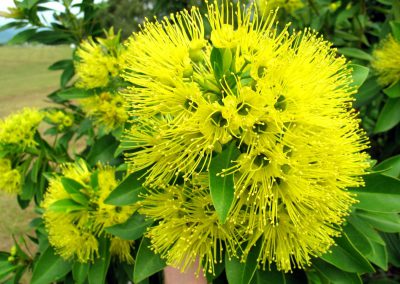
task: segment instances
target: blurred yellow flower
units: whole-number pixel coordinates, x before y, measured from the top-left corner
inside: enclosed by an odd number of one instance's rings
[[[372,62],[372,66],[375,70],[378,76],[378,82],[383,85],[387,85],[394,84],[400,81],[400,52],[399,54],[400,47],[400,43],[393,36],[389,35],[389,37],[383,41],[379,47],[373,51],[373,55],[374,59]]]
[[[51,179],[48,190],[41,205],[44,210],[43,218],[49,235],[49,242],[64,259],[75,259],[80,262],[93,262],[98,256],[98,237],[105,236],[111,239],[111,243],[110,252],[122,261],[133,262],[132,258],[128,256],[132,245],[131,241],[118,240],[104,233],[104,228],[106,227],[125,222],[135,211],[135,206],[127,206],[121,207],[105,204],[104,201],[108,196],[117,186],[118,182],[115,178],[115,169],[107,166],[99,166],[97,171],[91,172],[83,160],[80,160],[76,163],[64,164],[62,168],[62,175]],[[74,185],[82,188],[78,190],[65,183],[71,183],[71,179]]]
[[[81,106],[84,113],[93,120],[94,124],[98,126],[103,126],[108,132],[116,129],[123,126],[123,124],[127,121],[128,117],[128,113],[125,109],[125,105],[124,98],[117,93],[112,94],[108,92],[104,92],[99,95],[95,95],[88,98],[83,99],[79,100]]]
[[[4,158],[0,158],[0,191],[1,191],[12,194],[18,194],[21,190],[22,178],[20,173],[17,169],[13,169],[11,160]]]
[[[19,149],[24,149],[30,147],[34,147],[38,144],[35,141],[34,136],[36,132],[39,125],[43,118],[43,114],[37,110],[32,108],[25,108],[18,112],[14,113],[10,115],[4,119],[0,119],[0,145],[10,145],[14,146]]]
[[[122,66],[124,62],[124,48],[120,41],[120,34],[115,34],[112,28],[106,34],[106,38],[97,38],[95,39],[89,38],[81,43],[76,53],[79,59],[75,63],[76,73],[78,77],[77,87],[89,89],[101,87],[106,87],[113,79],[117,78],[122,70]]]

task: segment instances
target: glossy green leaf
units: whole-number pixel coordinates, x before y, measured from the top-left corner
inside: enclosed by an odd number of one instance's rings
[[[393,265],[396,267],[400,267],[400,235],[397,233],[381,233],[382,237],[385,241],[385,244],[387,248],[388,257],[388,261]]]
[[[56,255],[54,249],[49,245],[47,248],[38,260],[33,270],[33,276],[32,274],[31,284],[45,284],[54,282],[64,277],[67,273],[71,271],[72,263],[67,261],[63,260],[60,256]]]
[[[113,165],[119,163],[117,162],[119,161],[114,158],[113,154],[117,148],[119,143],[112,135],[106,135],[95,141],[87,157],[87,160],[89,164],[93,166],[97,164],[99,162],[103,163],[107,163]]]
[[[337,239],[336,240],[336,246],[331,247],[331,252],[326,253],[320,258],[327,262],[344,271],[348,272],[357,273],[374,272],[374,269],[368,261],[356,248],[350,241],[344,233],[343,236]]]
[[[372,242],[373,249],[371,253],[367,255],[367,257],[370,261],[384,270],[387,270],[388,268],[388,256],[386,246],[375,242]]]
[[[400,111],[398,111],[400,108],[400,98],[389,98],[389,99],[385,104],[385,105],[381,111],[374,129],[374,133],[378,133],[387,131],[391,129],[397,125],[400,121]]]
[[[370,225],[379,230],[385,232],[391,232],[395,233],[396,232],[400,232],[400,217],[398,213],[390,213],[370,212],[358,210],[357,215],[361,218],[367,221]]]
[[[400,42],[400,22],[398,21],[391,21],[390,24],[392,32],[393,35],[396,40]],[[394,0],[393,2],[395,2]]]
[[[361,202],[355,204],[354,207],[365,210],[369,211],[382,212],[400,212],[400,180],[387,176],[380,174],[372,174],[364,176],[365,183],[365,187],[352,189],[351,191],[357,194],[356,199]]]
[[[240,153],[235,144],[232,141],[228,146],[222,153],[213,158],[210,165],[209,172],[210,191],[212,200],[219,219],[222,224],[224,224],[231,208],[232,203],[234,199],[234,183],[233,174],[227,175],[223,173],[225,169],[227,169],[232,166],[232,161],[238,157]]]
[[[351,86],[360,87],[364,82],[367,78],[369,73],[369,68],[360,65],[354,64],[350,64],[350,68],[351,67],[353,71],[352,73],[353,81],[351,85]]]
[[[352,243],[353,243],[358,250],[364,255],[371,253],[372,249],[372,245],[370,239],[357,229],[352,223],[348,223],[344,228],[344,232]]]
[[[251,284],[286,284],[285,275],[282,271],[272,270],[261,270],[257,269],[255,273],[251,282]]]
[[[47,68],[50,70],[61,70],[65,69],[70,66],[73,62],[73,61],[69,59],[67,60],[60,60],[54,63],[50,66]]]
[[[65,177],[61,177],[61,182],[66,192],[67,192],[70,194],[80,193],[80,190],[84,188],[84,186],[78,182],[72,179]]]
[[[135,172],[127,176],[111,193],[106,199],[105,202],[107,204],[120,206],[133,204],[137,202],[140,198],[140,194],[145,192],[145,190],[142,186],[143,179],[139,179],[144,175],[146,171],[142,169],[142,171]]]
[[[73,200],[68,198],[66,199],[62,199],[55,202],[50,205],[48,209],[49,211],[58,212],[63,212],[70,213],[68,212],[78,211],[86,209],[86,208],[84,205],[80,204]]]
[[[136,260],[134,268],[134,283],[140,282],[150,276],[162,270],[166,265],[165,261],[161,259],[159,255],[154,253],[150,248],[150,240],[147,238],[143,238],[140,244],[138,252],[136,256]]]
[[[374,167],[374,171],[379,172],[384,175],[390,176],[396,178],[400,177],[400,155],[398,155],[389,158],[378,164],[378,165]]]
[[[396,98],[400,97],[400,82],[397,83],[383,90],[383,92],[391,98]]]
[[[241,262],[238,258],[235,257],[229,258],[228,254],[225,254],[225,268],[226,274],[229,284],[247,284],[251,283],[253,277],[257,269],[258,262],[258,258],[260,251],[260,245],[255,245],[250,251],[245,261]]]
[[[109,239],[105,238],[101,238],[99,241],[99,258],[95,260],[95,262],[91,265],[89,269],[88,276],[89,284],[101,284],[106,283],[106,278],[108,269],[110,264],[111,258],[109,246],[110,246],[109,241]]]
[[[35,35],[36,31],[36,29],[32,28],[30,29],[26,29],[16,34],[12,39],[8,41],[8,44],[21,44],[27,42],[31,37]]]
[[[93,93],[89,91],[84,89],[74,88],[69,88],[67,89],[66,89],[57,93],[57,97],[61,98],[62,99],[67,100],[80,99],[87,98],[94,95],[93,94]]]
[[[146,220],[144,216],[139,214],[140,213],[136,213],[130,217],[126,222],[122,224],[118,224],[110,227],[105,228],[105,231],[122,239],[127,240],[135,240],[141,237],[146,230],[153,222],[152,220]]]
[[[381,86],[377,83],[376,78],[377,77],[369,77],[363,84],[358,90],[358,91],[354,96],[356,100],[353,104],[355,108],[359,108],[359,107],[369,103],[371,101],[377,96],[378,96],[381,90]]]
[[[337,268],[334,266],[320,259],[314,259],[312,262],[312,266],[319,272],[324,276],[333,284],[362,284],[362,282],[360,276],[356,273],[350,273]]]
[[[87,279],[90,265],[87,263],[74,262],[72,270],[73,278],[75,283],[77,284],[81,284],[85,283],[86,279]]]
[[[340,48],[339,47],[338,52],[346,56],[347,57],[359,59],[368,61],[372,61],[373,59],[373,57],[369,54],[362,50],[357,48]]]
[[[354,228],[361,232],[362,234],[370,240],[378,243],[384,245],[382,244],[386,244],[378,232],[367,222],[359,217],[354,213],[348,217],[348,222],[352,224]]]

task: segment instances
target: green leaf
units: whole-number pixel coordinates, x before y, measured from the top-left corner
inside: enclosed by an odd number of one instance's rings
[[[161,259],[159,255],[154,253],[150,248],[150,240],[147,238],[142,238],[138,251],[134,268],[134,283],[140,282],[150,276],[162,270],[166,265],[165,261]]]
[[[335,240],[337,245],[331,248],[331,252],[326,253],[321,256],[321,259],[331,264],[344,271],[348,272],[359,273],[370,272],[374,272],[374,269],[365,257],[358,251],[345,234],[343,236]]]
[[[390,233],[382,233],[382,238],[384,238],[387,249],[388,257],[388,261],[392,264],[397,267],[400,267],[400,236],[397,232],[396,234]]]
[[[75,73],[74,66],[72,65],[70,65],[63,71],[61,76],[60,79],[60,84],[62,88],[65,88],[70,80],[71,80]]]
[[[376,172],[380,172],[381,174],[389,176],[394,178],[398,178],[400,175],[400,155],[398,155],[389,158],[380,163],[372,169]]]
[[[369,73],[369,68],[360,65],[354,64],[350,64],[349,67],[351,67],[353,70],[352,74],[353,80],[351,86],[360,87],[364,82],[367,78]]]
[[[381,244],[385,244],[384,240],[382,238],[378,232],[364,220],[360,218],[354,213],[352,213],[348,218],[348,222],[351,223],[354,227],[356,229],[360,232],[366,237],[370,240]]]
[[[18,266],[11,263],[6,259],[1,261],[0,262],[0,280],[1,280],[10,274],[18,268]]]
[[[373,57],[369,54],[362,50],[357,48],[340,48],[339,47],[338,52],[348,57],[364,60],[368,61],[372,61],[373,59]]]
[[[381,86],[377,83],[376,78],[377,77],[369,77],[364,83],[358,90],[358,91],[354,96],[356,100],[354,103],[354,107],[358,108],[368,103],[375,98],[379,94],[381,90]]]
[[[211,52],[210,57],[210,62],[212,67],[214,71],[215,79],[218,81],[222,78],[223,74],[223,58],[222,54],[221,49],[216,48],[214,47]]]
[[[251,282],[251,284],[286,284],[285,274],[281,271],[278,271],[274,269],[275,270],[264,270],[266,271],[260,270],[256,270],[256,271]]]
[[[397,125],[400,121],[400,111],[398,111],[400,108],[400,98],[389,98],[389,99],[385,104],[379,115],[377,122],[374,129],[374,133],[378,133],[387,131],[391,129]]]
[[[63,70],[67,68],[72,65],[73,65],[73,61],[69,59],[67,60],[60,60],[54,63],[50,66],[47,68],[50,70]]]
[[[84,284],[88,276],[88,273],[90,265],[87,263],[74,262],[74,264],[72,270],[73,278],[76,284]]]
[[[106,232],[125,240],[136,240],[141,237],[146,230],[153,222],[153,220],[146,220],[144,216],[139,214],[140,213],[136,213],[130,217],[126,222],[122,224],[118,224],[110,227],[105,228]]]
[[[236,146],[234,142],[231,142],[226,149],[211,160],[209,171],[210,187],[210,191],[212,200],[220,222],[223,224],[225,223],[233,202],[234,200],[234,179],[233,174],[227,175],[223,174],[224,170],[232,166],[232,161],[238,157],[240,153]]]
[[[83,185],[76,181],[72,179],[65,177],[61,177],[61,182],[65,190],[66,191],[70,194],[79,193],[81,189],[85,188],[84,187]]]
[[[372,245],[370,240],[352,224],[348,223],[344,228],[344,231],[348,238],[363,255],[366,255],[372,252]]]
[[[58,97],[64,100],[68,100],[79,99],[87,98],[94,95],[93,94],[93,93],[89,91],[84,89],[74,88],[69,88],[65,90],[63,90],[57,93],[57,97]]]
[[[50,245],[40,257],[37,262],[33,270],[33,276],[32,274],[31,284],[45,284],[54,282],[62,278],[70,271],[71,271],[72,265],[71,263],[64,260],[60,257],[55,254],[54,250]]]
[[[95,260],[95,262],[91,265],[89,269],[88,276],[89,284],[100,284],[105,283],[107,272],[110,264],[111,258],[109,247],[109,239],[105,238],[101,238],[99,241],[99,258]]]
[[[379,174],[372,174],[364,176],[365,183],[365,187],[361,188],[354,188],[350,191],[357,194],[357,198],[360,202],[355,204],[354,207],[365,210],[369,211],[382,212],[400,212],[400,180],[387,176]]]
[[[367,258],[376,265],[386,271],[388,268],[388,255],[386,247],[386,245],[384,245],[374,242],[372,242],[373,249],[371,253],[367,255]]]
[[[78,211],[86,209],[86,208],[84,205],[80,204],[73,200],[68,198],[66,199],[62,199],[55,202],[50,205],[48,209],[49,211],[58,212],[63,212],[67,213],[75,211]]]
[[[333,284],[362,284],[362,282],[360,276],[356,273],[349,273],[337,268],[334,266],[320,259],[314,259],[312,262],[312,266],[319,272],[324,276]]]
[[[400,97],[400,82],[395,83],[397,84],[392,85],[389,87],[383,90],[383,92],[391,98],[396,98]]]
[[[111,193],[105,200],[104,202],[107,204],[121,206],[133,204],[137,202],[141,198],[138,196],[146,190],[142,187],[142,183],[139,179],[144,175],[146,171],[142,169],[142,171],[135,172],[127,176]]]
[[[106,135],[95,141],[95,142],[91,148],[89,153],[87,157],[87,161],[88,161],[90,165],[95,165],[99,162],[103,163],[107,163],[111,165],[115,165],[119,162],[115,159],[114,160],[113,154],[117,148],[119,143],[112,135]]]
[[[396,21],[390,21],[390,25],[392,30],[392,33],[395,39],[400,42],[400,22]]]
[[[387,213],[369,212],[365,211],[357,210],[357,215],[361,218],[367,221],[370,225],[379,230],[384,232],[393,233],[400,232],[400,216],[396,213]]]
[[[247,284],[251,283],[253,277],[256,271],[258,263],[258,258],[260,251],[260,243],[251,249],[245,261],[241,262],[238,258],[234,257],[230,259],[228,255],[229,254],[225,254],[225,266],[226,274],[229,284]]]
[[[15,35],[12,39],[8,41],[8,44],[21,44],[26,42],[36,33],[36,29],[28,29],[24,30]]]

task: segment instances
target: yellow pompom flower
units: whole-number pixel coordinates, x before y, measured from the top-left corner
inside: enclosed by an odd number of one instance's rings
[[[21,190],[22,178],[20,173],[17,169],[13,169],[11,160],[4,158],[0,158],[0,191],[1,191],[12,194],[18,194]]]
[[[54,110],[56,111],[48,111],[46,114],[46,119],[52,124],[56,125],[58,131],[62,131],[72,126],[74,121],[74,117],[73,115],[59,110]]]
[[[378,82],[383,85],[395,84],[400,81],[400,52],[399,54],[400,46],[400,42],[390,35],[387,39],[384,40],[378,48],[374,50],[373,55],[374,59],[372,62],[372,66],[375,70],[378,76]]]
[[[32,108],[25,108],[20,111],[10,115],[4,119],[0,119],[0,146],[3,145],[4,146],[8,145],[17,147],[19,149],[24,149],[30,147],[35,147],[37,143],[35,142],[34,137],[38,127],[44,116],[37,110]]]
[[[57,253],[66,259],[75,259],[80,262],[93,262],[98,256],[98,238],[103,235],[111,239],[110,252],[122,261],[126,261],[131,263],[134,260],[128,256],[132,245],[132,241],[117,240],[104,233],[104,228],[113,225],[123,223],[136,211],[135,206],[127,206],[121,207],[105,204],[104,201],[108,196],[117,186],[118,182],[115,178],[115,169],[107,166],[99,166],[97,171],[91,172],[83,160],[80,160],[76,163],[64,164],[62,167],[62,175],[55,177],[50,180],[48,190],[41,205],[44,210],[43,218],[48,232],[50,244],[55,247]],[[71,188],[71,182],[76,186],[80,186],[79,190]]]
[[[261,13],[265,15],[267,15],[272,12],[270,11],[275,11],[277,8],[285,10],[286,12],[290,14],[294,14],[294,12],[304,7],[304,4],[302,0],[258,0],[256,1]]]
[[[182,12],[161,22],[147,23],[128,43],[125,79],[133,85],[123,93],[131,107],[130,116],[136,118],[124,138],[132,151],[127,156],[130,172],[147,168],[146,184],[153,188],[168,188],[165,198],[173,201],[171,190],[178,191],[175,185],[181,176],[186,182],[209,169],[211,158],[233,143],[241,153],[222,174],[234,174],[235,198],[227,223],[245,224],[245,232],[241,236],[243,242],[248,242],[248,247],[244,249],[244,258],[253,245],[260,240],[262,244],[259,257],[260,264],[264,266],[274,262],[280,270],[289,271],[295,267],[302,268],[310,264],[310,259],[327,251],[340,231],[340,227],[355,200],[346,189],[363,185],[362,176],[369,167],[368,156],[364,151],[368,146],[366,135],[359,127],[359,120],[352,107],[353,93],[351,70],[344,57],[338,56],[335,49],[315,33],[308,30],[290,35],[286,28],[279,33],[274,27],[274,13],[261,20],[255,4],[246,7],[223,0],[223,5],[208,4],[207,18],[211,29],[211,42],[205,39],[203,18],[197,8]],[[167,242],[163,248],[161,237],[170,238],[175,227],[184,226],[165,217],[160,225],[149,231],[155,246],[170,263],[177,265],[183,260]],[[165,205],[154,199],[153,210],[157,212]],[[193,261],[194,254],[187,254],[188,262]],[[146,215],[155,216],[147,208]],[[161,198],[156,191],[153,198]],[[191,197],[183,201],[190,203]]]
[[[124,61],[124,49],[120,42],[120,34],[115,34],[112,28],[106,34],[106,38],[95,38],[97,39],[89,38],[82,42],[76,52],[79,59],[75,63],[76,73],[79,79],[77,83],[77,87],[89,89],[101,87],[105,87],[113,80],[118,77],[122,69],[121,67]]]
[[[205,270],[213,274],[215,263],[222,262],[223,242],[226,246],[227,252],[231,256],[236,255],[236,251],[240,243],[239,239],[241,234],[240,228],[232,222],[228,222],[224,224],[220,224],[209,194],[207,175],[193,179],[191,186],[169,186],[163,189],[153,189],[145,196],[141,203],[140,213],[159,222],[148,230],[147,235],[151,240],[152,249],[166,259],[167,263],[184,271],[193,265],[198,258],[203,265]],[[201,267],[200,264],[196,273],[200,272]]]
[[[113,94],[107,92],[103,92],[103,93],[86,98],[80,100],[80,104],[83,111],[87,116],[91,118],[96,126],[100,126],[104,127],[107,132],[111,131],[122,126],[126,122],[128,118],[128,114],[125,109],[123,97],[117,93]]]

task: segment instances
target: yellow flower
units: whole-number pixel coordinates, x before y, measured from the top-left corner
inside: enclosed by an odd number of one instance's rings
[[[34,139],[35,134],[39,125],[43,118],[43,116],[38,110],[31,108],[24,108],[24,109],[16,113],[10,115],[4,119],[0,119],[0,145],[6,146],[7,145],[14,146],[20,149],[24,149],[30,147],[35,147],[37,144]]]
[[[92,119],[95,125],[104,127],[108,132],[123,126],[123,124],[127,121],[128,117],[128,113],[126,112],[124,104],[125,104],[124,100],[122,96],[116,93],[112,94],[108,92],[103,92],[102,94],[93,96],[80,100],[80,104],[82,108],[86,115]]]
[[[304,4],[302,0],[256,0],[258,6],[262,14],[267,15],[276,10],[277,8],[282,9],[286,11],[290,14],[293,14],[298,10],[304,7]]]
[[[11,160],[4,158],[0,158],[0,190],[11,194],[17,194],[21,191],[21,187],[22,179],[20,172],[16,169],[13,169],[12,166]]]
[[[354,197],[345,189],[363,185],[362,176],[369,166],[368,156],[364,151],[368,146],[366,135],[359,127],[359,121],[351,105],[355,88],[351,86],[352,80],[351,71],[344,57],[337,56],[336,51],[318,35],[308,30],[290,35],[286,28],[279,32],[274,28],[274,13],[261,20],[257,18],[257,8],[253,3],[248,8],[225,1],[220,8],[214,3],[208,5],[208,20],[211,27],[211,40],[195,52],[197,56],[191,56],[194,43],[205,41],[204,26],[199,10],[194,7],[190,12],[186,11],[160,23],[146,23],[141,31],[128,44],[124,78],[133,85],[124,92],[128,104],[132,106],[130,116],[135,118],[132,128],[126,132],[124,140],[129,144],[127,158],[130,172],[148,168],[146,183],[149,187],[166,188],[166,192],[154,192],[154,198],[173,200],[177,184],[182,179],[187,182],[201,173],[208,171],[213,156],[227,147],[227,143],[234,143],[241,154],[224,173],[234,175],[236,197],[228,218],[229,224],[246,224],[240,241],[249,243],[244,252],[244,258],[254,243],[261,239],[263,244],[259,257],[260,264],[264,266],[273,262],[283,271],[309,266],[310,258],[326,252],[340,231],[340,227],[354,202]],[[160,224],[149,232],[155,248],[174,265],[192,262],[198,254],[186,254],[187,259],[166,241],[185,220],[181,219],[174,223],[165,216]],[[165,206],[154,200],[152,207],[154,214],[147,207],[145,214],[155,218]],[[183,200],[191,205],[191,197]],[[166,210],[174,210],[172,202]]]
[[[394,38],[390,35],[387,39],[384,40],[378,48],[374,50],[373,55],[374,59],[372,62],[372,66],[377,73],[378,77],[378,82],[383,85],[395,84],[400,81],[400,57],[399,53],[400,47],[400,43]]]
[[[113,29],[110,29],[106,34],[106,38],[97,38],[95,39],[89,38],[81,43],[76,53],[79,59],[79,60],[75,62],[76,73],[79,79],[77,83],[77,87],[91,89],[93,88],[104,87],[109,86],[110,81],[118,77],[122,69],[121,67],[124,61],[124,49],[120,42],[120,34],[115,35]]]
[[[80,262],[91,262],[98,257],[98,238],[104,235],[104,228],[106,227],[125,222],[136,210],[135,206],[127,206],[121,207],[105,204],[104,201],[108,196],[116,187],[119,184],[115,178],[115,169],[99,165],[98,170],[94,172],[90,171],[84,161],[81,160],[74,164],[66,164],[62,166],[62,176],[58,176],[51,179],[48,190],[41,205],[44,210],[43,218],[49,235],[49,242],[63,258],[68,259],[76,258]],[[128,256],[132,242],[121,240],[117,240],[106,234],[106,237],[111,238],[110,253],[115,255],[122,261],[132,262],[132,258]],[[65,178],[72,180],[79,184],[82,188],[77,192],[65,187]]]
[[[74,119],[73,115],[59,110],[55,110],[53,111],[49,111],[46,113],[46,117],[50,123],[56,125],[58,131],[62,131],[72,126]]]
[[[207,176],[199,176],[198,181],[192,180],[191,186],[170,186],[162,190],[152,190],[146,195],[141,203],[140,213],[159,222],[148,230],[147,236],[151,238],[152,249],[166,259],[167,263],[184,271],[195,263],[196,259],[200,259],[197,274],[201,269],[201,263],[206,271],[213,273],[215,264],[222,261],[223,253],[223,248],[222,243],[226,244],[227,253],[231,256],[235,255],[236,251],[240,244],[238,239],[241,235],[240,228],[231,222],[224,224],[218,223],[218,217],[212,204],[207,181]]]

